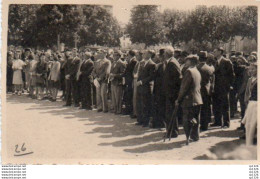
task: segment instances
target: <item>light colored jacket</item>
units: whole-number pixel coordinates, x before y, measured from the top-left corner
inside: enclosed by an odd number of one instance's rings
[[[61,65],[60,62],[56,61],[54,61],[51,66],[50,71],[49,78],[48,78],[49,80],[58,81],[60,78],[60,69]]]

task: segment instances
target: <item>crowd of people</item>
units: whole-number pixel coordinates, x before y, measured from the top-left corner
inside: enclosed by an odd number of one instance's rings
[[[110,112],[119,115],[127,115],[136,120],[136,124],[144,127],[161,128],[168,127],[172,123],[171,137],[179,137],[179,124],[182,123],[187,139],[187,143],[199,140],[200,132],[205,131],[210,127],[230,128],[230,118],[240,115],[241,119],[241,125],[237,130],[244,130],[244,135],[239,138],[246,138],[246,144],[251,145],[256,143],[257,103],[257,53],[253,52],[249,55],[234,51],[226,54],[222,47],[216,48],[213,52],[201,51],[191,54],[183,50],[166,47],[157,51],[151,50],[124,50],[99,48],[95,49],[88,48],[83,51],[79,51],[75,48],[60,52],[31,50],[31,48],[10,50],[7,55],[7,92],[11,92],[15,95],[20,95],[27,90],[29,98],[41,100],[47,99],[53,102],[57,100],[58,91],[62,91],[61,97],[65,102],[64,106],[73,106],[85,110],[92,110],[96,108],[97,112]],[[177,114],[173,117],[174,110]],[[240,113],[237,112],[240,105]]]

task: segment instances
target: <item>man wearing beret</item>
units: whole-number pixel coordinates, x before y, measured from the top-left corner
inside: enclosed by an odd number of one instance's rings
[[[224,50],[221,47],[214,50],[214,57],[217,59],[215,67],[215,82],[214,87],[213,102],[215,103],[214,107],[215,107],[214,113],[215,119],[215,123],[211,125],[214,126],[218,126],[230,128],[230,118],[229,97],[230,89],[232,82],[233,84],[234,77],[234,73],[233,66],[230,60],[223,57]]]
[[[201,76],[196,66],[198,63],[198,56],[194,55],[189,55],[187,59],[186,63],[188,67],[184,75],[181,83],[180,92],[177,99],[175,103],[175,107],[181,105],[183,110],[183,125],[187,140],[186,145],[187,143],[188,146],[190,138],[192,141],[198,141],[199,139],[199,127],[200,121],[199,117],[201,105],[203,103],[202,100],[200,89],[201,89]]]
[[[215,70],[213,66],[210,66],[206,64],[207,58],[207,52],[205,51],[200,51],[199,54],[199,60],[200,62],[197,67],[201,75],[201,94],[203,103],[201,107],[201,112],[200,119],[201,128],[200,126],[201,131],[205,131],[208,130],[208,125],[211,121],[211,102],[212,90],[211,92],[212,87],[212,83],[214,76],[214,70]]]

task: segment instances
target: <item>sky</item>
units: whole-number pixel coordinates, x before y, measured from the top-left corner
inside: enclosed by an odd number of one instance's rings
[[[127,24],[130,19],[131,11],[131,10],[135,4],[136,3],[131,3],[131,1],[128,1],[128,2],[113,4],[113,16],[115,16],[119,22],[123,24]],[[195,8],[195,5],[190,5],[188,6],[184,4],[182,6],[174,7],[168,7],[170,6],[160,4],[161,6],[161,11],[168,8],[173,9],[173,8],[176,9],[185,10]]]
[[[160,10],[163,11],[166,9],[188,10],[194,9],[197,5],[205,5],[209,6],[216,5],[224,5],[235,6],[248,4],[249,0],[247,2],[240,0],[227,0],[229,1],[223,0],[108,0],[109,4],[113,6],[113,14],[121,24],[126,24],[128,23],[130,19],[131,9],[134,5],[145,4],[152,4],[159,5],[161,6]]]

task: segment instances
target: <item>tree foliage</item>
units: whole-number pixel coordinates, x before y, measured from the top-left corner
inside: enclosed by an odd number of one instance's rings
[[[130,36],[131,41],[134,43],[144,43],[148,46],[157,44],[165,39],[164,38],[165,33],[163,33],[163,24],[161,20],[161,16],[158,10],[158,7],[154,5],[138,5],[140,6],[135,6],[131,11],[131,17],[130,22],[127,26],[126,31]]]
[[[224,6],[213,6],[209,7],[205,6],[199,6],[190,11],[180,11],[173,9],[167,9],[162,13],[158,13],[156,6],[138,6],[133,8],[130,21],[127,30],[133,42],[145,43],[147,46],[169,41],[174,47],[184,43],[192,44],[201,48],[208,49],[231,40],[236,36],[247,37],[253,39],[257,39],[257,7],[251,6],[232,7]],[[146,11],[151,11],[152,16],[145,16]],[[144,30],[147,26],[149,30],[148,32]]]
[[[82,45],[89,45],[96,44],[101,45],[118,46],[120,42],[119,38],[121,35],[121,29],[118,22],[116,20],[109,12],[100,6],[96,5],[24,5],[11,5],[9,11],[8,38],[8,45],[21,45],[29,47],[35,46],[50,47],[57,44],[58,37],[60,37],[60,41],[71,47],[74,46],[75,38]]]

